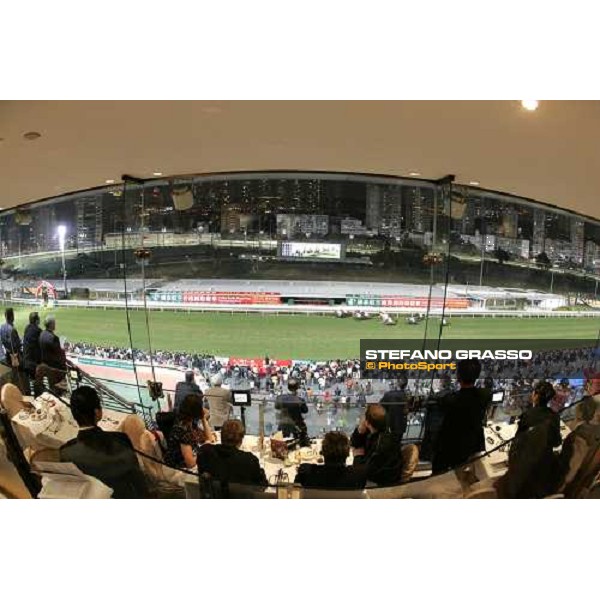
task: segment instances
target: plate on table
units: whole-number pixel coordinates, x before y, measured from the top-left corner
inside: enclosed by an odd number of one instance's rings
[[[300,459],[304,461],[307,461],[315,459],[317,457],[317,453],[311,448],[302,448],[300,451]]]

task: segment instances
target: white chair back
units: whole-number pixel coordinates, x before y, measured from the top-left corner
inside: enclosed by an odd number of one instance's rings
[[[10,419],[17,415],[20,411],[27,407],[27,404],[24,402],[22,394],[18,387],[11,383],[6,383],[2,388],[0,395],[0,400]]]

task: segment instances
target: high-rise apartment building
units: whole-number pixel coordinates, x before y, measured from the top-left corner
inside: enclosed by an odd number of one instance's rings
[[[78,249],[97,248],[101,246],[103,237],[103,208],[102,197],[91,196],[77,199],[75,204],[76,222],[76,245]]]
[[[584,231],[585,225],[583,220],[575,217],[571,221],[571,260],[578,265],[582,265],[584,260]]]
[[[366,218],[365,222],[367,229],[375,230],[379,232],[381,224],[383,205],[383,188],[381,185],[373,184],[366,184]]]
[[[533,213],[533,228],[532,251],[532,256],[535,257],[545,251],[546,231],[546,215],[544,210],[536,208]]]
[[[329,215],[305,214],[284,214],[276,215],[277,233],[278,236],[290,239],[296,237],[304,236],[311,237],[321,237],[327,235],[329,231]]]
[[[584,268],[591,271],[598,272],[600,269],[600,246],[592,240],[588,240],[585,244],[584,259]]]

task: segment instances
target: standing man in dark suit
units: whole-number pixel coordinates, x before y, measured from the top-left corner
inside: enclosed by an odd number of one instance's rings
[[[288,378],[288,387],[289,393],[277,396],[275,403],[275,409],[279,410],[278,427],[283,433],[284,437],[291,436],[297,438],[301,446],[310,446],[310,439],[307,432],[307,427],[303,417],[308,411],[308,407],[305,400],[298,395],[300,384],[299,380],[294,378]]]
[[[432,395],[428,396],[424,403],[425,413],[423,438],[420,446],[419,457],[425,461],[431,462],[439,433],[443,422],[444,415],[442,407],[447,398],[454,393],[451,379],[449,375],[443,374],[440,379],[440,389]]]
[[[476,359],[466,359],[458,362],[457,369],[457,378],[460,386],[460,390],[440,400],[438,407],[443,415],[443,420],[435,444],[432,463],[432,474],[438,474],[459,466],[467,461],[474,455],[485,450],[484,421],[491,398],[491,392],[486,389],[476,388],[475,384],[481,373],[481,362]]]
[[[229,483],[236,483],[261,486],[267,486],[268,482],[264,471],[261,467],[257,457],[252,453],[240,450],[245,434],[245,430],[241,421],[233,419],[224,422],[221,429],[221,444],[205,444],[200,447],[197,454],[198,473],[207,473],[219,481]]]
[[[35,380],[36,368],[41,362],[41,357],[40,336],[42,332],[40,326],[40,318],[38,312],[32,312],[29,316],[29,323],[25,330],[23,340],[23,368],[30,381]]]
[[[6,363],[9,366],[17,368],[19,367],[22,359],[22,344],[18,333],[14,325],[15,316],[14,315],[14,308],[7,308],[5,311],[5,322],[0,328],[0,338],[5,351]]]
[[[45,329],[40,336],[41,362],[51,368],[66,372],[66,356],[64,351],[61,347],[59,337],[55,334],[56,324],[54,317],[48,316],[45,321]]]
[[[84,473],[94,477],[113,489],[113,498],[121,499],[144,498],[148,497],[147,483],[141,470],[131,442],[125,433],[117,432],[105,432],[97,426],[102,417],[102,411],[100,399],[95,389],[88,386],[82,386],[75,390],[71,397],[71,411],[79,426],[78,436],[61,447],[60,456],[62,462],[72,462]]]
[[[202,393],[199,387],[194,380],[194,371],[188,370],[185,374],[185,380],[176,384],[174,403],[174,411],[177,412],[182,402],[188,395],[195,394],[200,394]]]
[[[13,383],[17,385],[23,393],[27,393],[27,386],[23,376],[22,353],[22,343],[14,324],[15,317],[13,308],[8,307],[5,311],[5,322],[0,328],[0,339],[4,350],[5,360],[5,364],[12,369],[13,379]]]
[[[404,436],[407,427],[408,399],[406,392],[408,381],[405,377],[400,377],[395,388],[385,393],[380,401],[381,405],[385,407],[388,429],[393,433],[401,440]]]

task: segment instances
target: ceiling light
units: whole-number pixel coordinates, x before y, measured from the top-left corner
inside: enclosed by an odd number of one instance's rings
[[[408,174],[411,176],[420,176],[421,174],[419,172],[413,171]]]
[[[35,140],[41,137],[41,134],[38,132],[32,131],[24,134],[23,137],[28,140]]]
[[[535,111],[538,107],[539,102],[536,100],[523,100],[522,99],[521,104],[523,108],[529,111]]]
[[[108,179],[104,182],[107,184],[114,184],[115,182],[115,180],[113,179]]]
[[[478,181],[471,181],[470,180],[469,185],[478,186],[480,185],[480,182]]]
[[[156,171],[158,172],[153,172],[153,176],[158,177],[162,176],[163,174],[164,173],[160,172]]]

